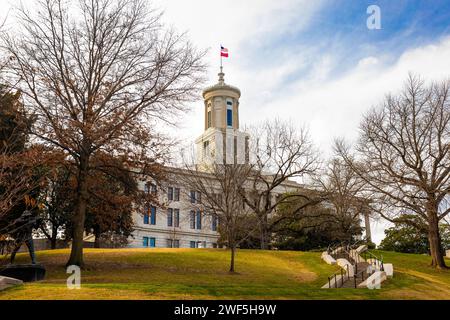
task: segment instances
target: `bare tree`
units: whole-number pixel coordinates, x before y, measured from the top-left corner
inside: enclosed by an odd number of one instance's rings
[[[19,85],[24,95],[26,106],[34,111],[36,121],[32,133],[43,142],[56,146],[65,152],[74,162],[77,178],[77,192],[76,207],[73,219],[73,242],[68,265],[83,265],[83,231],[88,198],[87,179],[89,172],[95,168],[91,161],[94,155],[100,152],[124,158],[130,168],[150,167],[163,159],[165,149],[156,129],[161,122],[174,123],[173,119],[184,107],[184,103],[192,99],[201,82],[204,68],[202,61],[203,53],[199,53],[184,37],[171,30],[165,31],[160,22],[161,15],[149,9],[145,0],[80,0],[75,3],[61,0],[37,0],[37,7],[32,13],[23,7],[18,9],[19,28],[15,36],[2,35],[2,48],[13,60],[8,69],[10,79],[21,79]]]
[[[352,241],[354,236],[361,233],[362,229],[360,223],[362,215],[368,214],[368,209],[367,199],[364,198],[365,184],[364,180],[359,177],[356,173],[339,158],[332,158],[329,162],[324,172],[313,179],[315,183],[325,196],[327,205],[331,205],[334,214],[328,215],[330,223],[334,225],[334,232],[337,238],[343,241]]]
[[[402,92],[398,96],[388,95],[380,108],[374,109],[365,115],[360,128],[361,132],[356,148],[356,154],[352,155],[348,146],[342,141],[336,142],[336,149],[345,161],[367,184],[372,192],[371,207],[391,222],[402,215],[407,218],[402,221],[427,232],[432,259],[432,265],[441,268],[446,268],[439,230],[439,224],[450,212],[450,208],[444,204],[450,191],[450,101],[449,97],[450,81],[426,85],[419,77],[410,75]]]
[[[288,193],[299,186],[292,185],[291,187],[286,186],[289,179],[306,179],[315,173],[320,165],[319,158],[309,138],[307,130],[303,128],[298,130],[290,123],[276,119],[272,121],[266,121],[261,124],[250,129],[250,159],[252,166],[250,177],[251,185],[241,189],[242,194],[246,203],[255,213],[259,224],[261,249],[266,249],[270,241],[270,233],[273,226],[268,219],[280,204],[292,197],[297,197],[299,193]],[[275,218],[274,223],[278,223]]]
[[[229,272],[235,272],[235,258],[236,248],[252,234],[254,229],[249,223],[250,219],[253,215],[253,211],[245,203],[241,195],[240,187],[247,182],[251,168],[248,164],[210,164],[207,171],[199,170],[197,166],[187,166],[184,170],[185,174],[181,175],[181,179],[188,190],[192,190],[201,195],[201,199],[195,199],[192,201],[194,206],[201,211],[204,217],[209,217],[209,219],[216,219],[219,232],[231,252]]]

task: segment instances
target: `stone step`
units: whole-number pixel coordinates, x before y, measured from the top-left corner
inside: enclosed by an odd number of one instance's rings
[[[7,288],[12,286],[19,285],[23,284],[23,281],[18,279],[13,278],[4,276],[0,276],[0,291]]]

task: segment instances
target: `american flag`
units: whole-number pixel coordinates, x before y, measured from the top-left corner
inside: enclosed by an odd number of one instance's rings
[[[228,49],[223,47],[222,45],[221,47],[221,54],[220,52],[221,57],[228,57]]]

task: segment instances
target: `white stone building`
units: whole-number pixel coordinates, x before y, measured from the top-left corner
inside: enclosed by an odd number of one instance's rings
[[[160,202],[164,204],[164,208],[154,207],[147,208],[144,213],[134,212],[135,228],[129,246],[136,247],[214,248],[218,246],[219,235],[217,231],[217,221],[210,216],[202,216],[201,212],[195,209],[196,200],[202,196],[193,190],[187,190],[182,185],[180,175],[189,174],[189,171],[177,168],[166,168],[169,173],[169,181],[160,185],[141,183],[141,189],[149,188],[148,192],[155,192]],[[207,165],[209,161],[222,161],[226,163],[245,163],[248,159],[248,134],[239,130],[239,100],[241,93],[238,88],[225,84],[224,79],[224,73],[220,70],[218,83],[203,90],[204,106],[204,120],[205,130],[201,136],[195,140],[196,146],[198,163]],[[273,196],[302,189],[301,185],[293,181],[287,181],[274,190]]]
[[[165,208],[151,207],[145,210],[145,214],[134,212],[135,229],[129,243],[131,247],[158,247],[213,248],[218,246],[217,221],[210,216],[203,216],[200,211],[195,210],[195,201],[200,195],[194,191],[183,188],[179,174],[186,174],[186,170],[174,168],[167,168],[169,172],[169,182],[160,185],[152,184],[146,188],[146,183],[141,183],[141,189],[148,188],[150,192],[156,192],[158,198]],[[205,89],[203,93],[205,112],[205,132],[196,140],[197,158],[201,164],[206,162],[206,154],[221,158],[226,162],[233,161],[243,162],[248,160],[248,135],[239,130],[239,99],[241,94],[238,88],[225,84],[224,79],[224,73],[220,70],[218,83]],[[279,187],[279,193],[287,192],[301,186],[289,180],[285,185]],[[225,157],[231,153],[231,160]],[[233,150],[227,150],[231,145]],[[222,145],[224,149],[216,147]]]

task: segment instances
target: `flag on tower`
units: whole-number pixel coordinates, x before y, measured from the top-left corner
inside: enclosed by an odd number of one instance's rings
[[[227,57],[228,59],[228,49],[223,47],[222,45],[221,48],[221,57]]]

